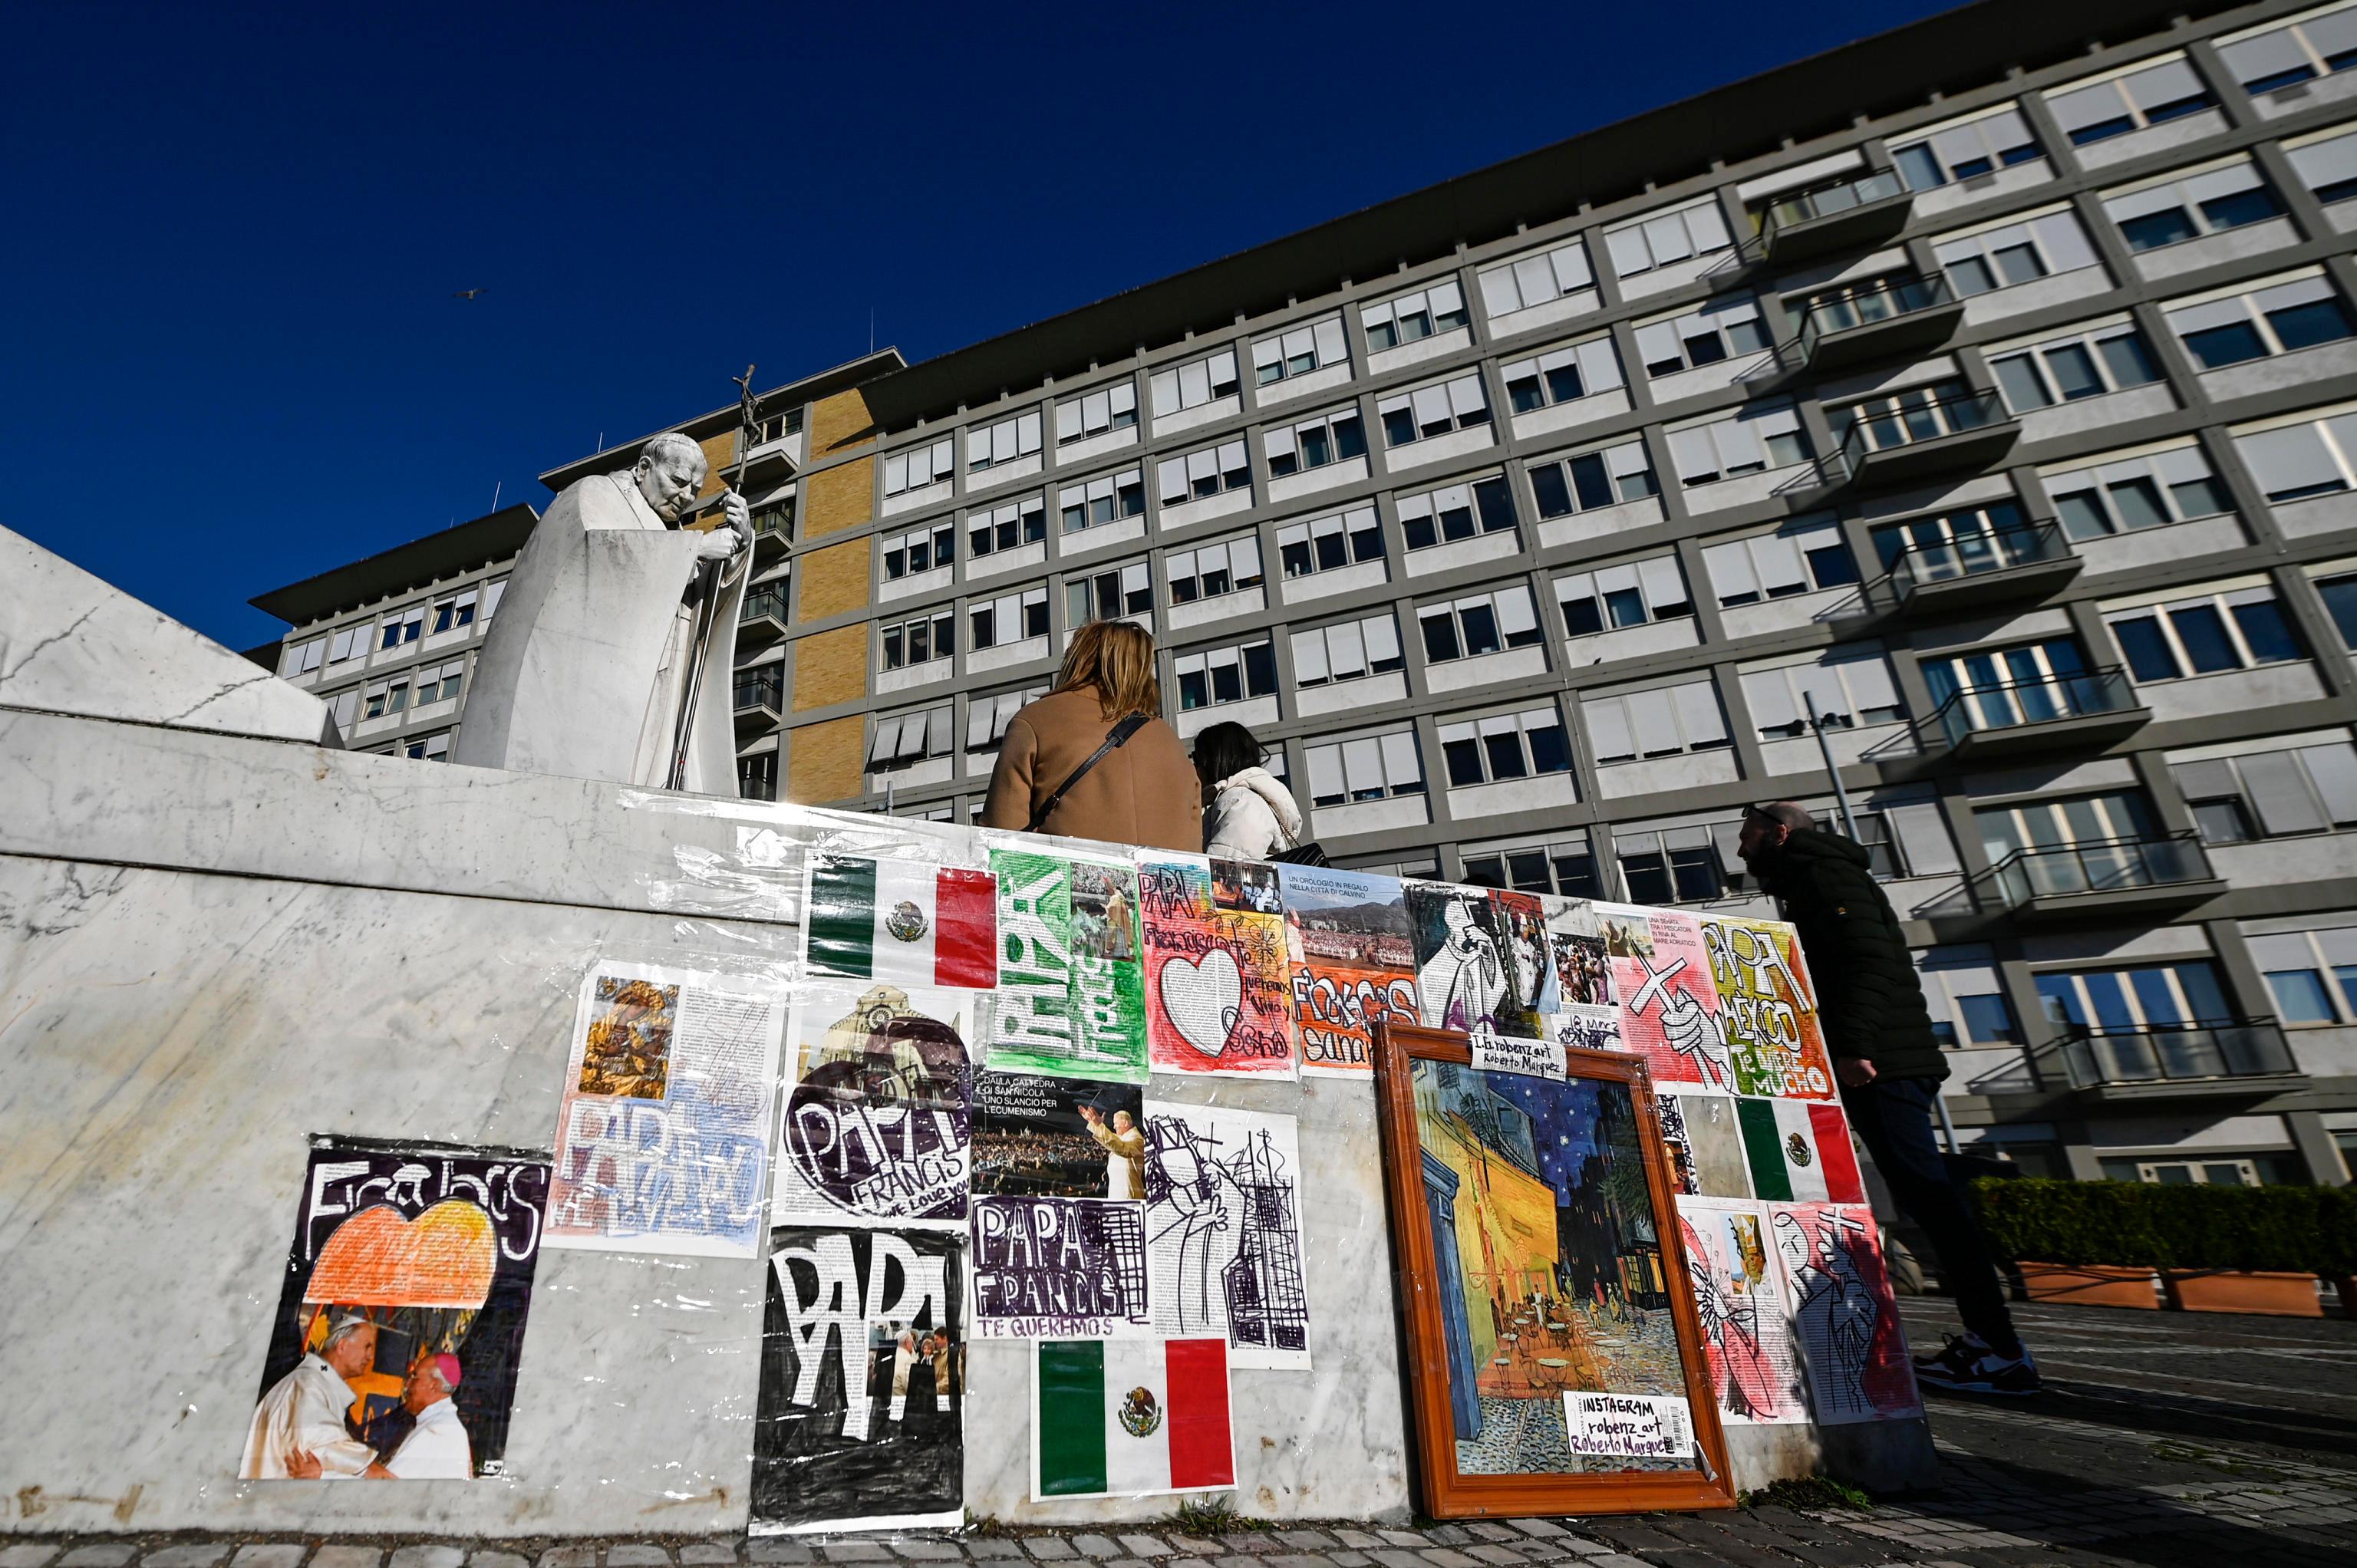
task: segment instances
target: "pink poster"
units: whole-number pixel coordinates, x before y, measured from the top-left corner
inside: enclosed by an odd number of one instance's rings
[[[1273,865],[1168,854],[1139,860],[1138,877],[1145,938],[1149,1059],[1152,1070],[1212,1075],[1290,1078],[1296,1075],[1291,977],[1284,912]]]

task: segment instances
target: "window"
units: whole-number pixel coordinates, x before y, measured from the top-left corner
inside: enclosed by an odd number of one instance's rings
[[[2203,370],[2215,370],[2357,336],[2357,322],[2329,280],[2319,273],[2253,291],[2165,307],[2166,319]]]
[[[1415,730],[1404,729],[1342,737],[1305,746],[1313,807],[1322,808],[1426,793]]]
[[[349,735],[350,727],[358,714],[361,693],[361,687],[351,687],[332,694],[323,694],[323,699],[330,708],[331,715],[339,734]]]
[[[2045,722],[2106,705],[2103,682],[2087,678],[2087,664],[2076,642],[2067,637],[2040,642],[1979,651],[1946,659],[1923,659],[1920,666],[1935,710],[1960,700],[1963,714],[1975,730]]]
[[[1287,427],[1274,428],[1264,433],[1263,441],[1271,477],[1281,478],[1362,456],[1366,449],[1362,424],[1354,407],[1344,407]]]
[[[969,697],[964,747],[970,753],[986,753],[996,750],[1002,742],[1010,721],[1023,707],[1047,694],[1048,686],[1040,685],[996,694],[977,694]]]
[[[315,671],[322,666],[328,644],[326,637],[311,639],[299,644],[290,643],[283,650],[280,670],[282,677],[292,677]]]
[[[2161,682],[2301,659],[2303,651],[2270,586],[2256,586],[2182,599],[2105,617],[2136,682]]]
[[[778,754],[775,748],[759,755],[738,758],[737,766],[740,799],[772,801],[777,799]]]
[[[944,438],[928,446],[887,456],[885,467],[885,493],[888,498],[950,480],[954,467],[954,445],[952,439]]]
[[[1530,475],[1539,516],[1548,520],[1658,495],[1659,487],[1642,440],[1632,440],[1607,448],[1532,465]]]
[[[1178,707],[1182,712],[1226,704],[1275,694],[1277,684],[1273,643],[1265,638],[1245,644],[1178,655],[1172,663],[1178,691]]]
[[[1521,891],[1593,899],[1603,897],[1589,843],[1584,834],[1566,842],[1500,848],[1468,846],[1463,854],[1464,883],[1475,886],[1509,887]]]
[[[1721,209],[1715,198],[1706,198],[1685,207],[1605,230],[1605,241],[1617,275],[1623,278],[1732,247],[1732,241]]]
[[[1371,351],[1379,351],[1464,328],[1469,320],[1461,289],[1454,278],[1436,284],[1426,289],[1361,307],[1361,319]]]
[[[1049,635],[1048,589],[1037,587],[974,603],[969,610],[973,649],[982,650]]]
[[[1904,554],[1915,555],[1912,575],[1918,581],[1943,580],[2012,564],[2013,554],[2029,545],[2023,510],[2013,501],[1996,501],[1949,512],[1927,516],[1876,528],[1872,536],[1882,570],[1890,571]]]
[[[2022,1036],[2003,992],[1998,972],[1986,948],[1932,949],[1918,955],[1920,980],[1932,1017],[1934,1035],[1943,1047],[1983,1047],[2020,1043]]]
[[[967,467],[971,475],[1038,455],[1041,449],[1042,416],[1037,411],[1009,417],[986,427],[969,431],[965,438]]]
[[[930,758],[948,756],[952,734],[952,708],[946,704],[914,713],[877,717],[869,750],[867,772],[885,773],[906,768]]]
[[[955,649],[954,615],[946,609],[902,621],[885,624],[881,631],[883,668],[888,671],[920,665],[952,657]]]
[[[1133,467],[1116,474],[1104,476],[1059,489],[1059,502],[1062,531],[1068,534],[1123,519],[1142,516],[1146,508],[1141,468]]]
[[[338,630],[330,637],[328,662],[334,663],[365,655],[369,651],[370,624],[364,623]],[[503,583],[492,585],[495,590],[504,587]]]
[[[1395,448],[1459,430],[1490,424],[1491,415],[1480,373],[1474,371],[1443,383],[1435,383],[1381,400],[1378,406],[1388,448]]]
[[[487,624],[496,614],[507,585],[507,579],[500,579],[485,585],[482,590],[480,618]]]
[[[1253,341],[1252,349],[1256,385],[1264,387],[1320,369],[1349,362],[1342,317],[1338,314]]]
[[[1585,296],[1581,308],[1592,307],[1597,302],[1594,280],[1584,245],[1576,240],[1552,250],[1486,267],[1477,272],[1477,283],[1484,301],[1486,314],[1493,323],[1502,317],[1568,297]]]
[[[2357,576],[2344,575],[2319,580],[2316,585],[2326,608],[2331,617],[2346,648],[2357,651]]]
[[[2288,25],[2276,25],[2221,40],[2219,52],[2225,65],[2249,93],[2263,94],[2357,65],[2357,7],[2344,6],[2308,16]]]
[[[1091,621],[1150,614],[1154,606],[1149,567],[1146,562],[1135,562],[1124,564],[1107,566],[1085,575],[1066,576],[1068,627],[1075,628]]]
[[[2331,206],[2357,197],[2357,130],[2339,131],[2319,140],[2285,144],[2286,154],[2296,174],[2310,189],[2320,203]]]
[[[1058,403],[1056,408],[1059,446],[1124,429],[1134,429],[1138,422],[1135,382],[1125,381]],[[1231,352],[1228,359],[1228,391],[1234,391],[1233,360]]]
[[[970,553],[978,557],[1043,541],[1047,533],[1044,496],[1035,496],[970,512],[966,520]]]
[[[2174,57],[2076,89],[2047,92],[2047,102],[2058,123],[2074,145],[2083,145],[2195,113],[2215,102],[2184,57]]]
[[[1439,739],[1449,786],[1457,789],[1570,771],[1572,761],[1567,733],[1560,714],[1550,705],[1440,725]]]
[[[1998,169],[2033,161],[2040,157],[2040,150],[2018,108],[2009,105],[1999,111],[1935,131],[1918,142],[1892,144],[1889,153],[1902,180],[1911,191],[1928,190],[1945,184],[1986,177]]]
[[[2017,806],[1977,809],[1974,813],[1988,860],[1993,865],[2019,851],[2061,846],[2088,846],[2126,842],[2149,841],[2161,836],[2158,820],[2141,791],[2122,790],[2067,799],[2034,801]]]
[[[433,734],[410,737],[400,744],[393,753],[409,758],[438,762],[447,762],[450,742],[450,732],[446,730]]]
[[[469,589],[451,598],[438,602],[433,607],[431,634],[437,635],[465,628],[473,625],[477,618],[479,596],[477,590]]]
[[[398,612],[385,619],[381,627],[380,650],[389,650],[418,640],[423,632],[425,611],[424,606],[403,612]]]
[[[2357,1023],[2357,927],[2336,927],[2311,930],[2247,937],[2251,957],[2267,983],[2280,1022],[2287,1026]]]
[[[1405,546],[1410,552],[1429,548],[1444,542],[1458,542],[1485,533],[1511,531],[1517,522],[1509,485],[1501,475],[1398,499],[1397,505]]]
[[[2052,1023],[2105,1034],[2224,1024],[2234,1020],[2213,963],[2202,961],[2038,974],[2035,980],[2040,1001]]]
[[[1731,841],[1723,848],[1713,826],[1700,824],[1664,829],[1614,829],[1613,845],[1629,902],[1659,905],[1715,900],[1726,897],[1729,883],[1742,876],[1730,837],[1740,832],[1740,823],[1726,824]]]
[[[2198,446],[2190,444],[2158,453],[2043,477],[2066,535],[2072,540],[2093,539],[2224,513],[2230,510],[2229,498]]]
[[[422,707],[429,703],[455,700],[460,693],[466,661],[460,660],[448,662],[437,668],[421,668],[414,673],[414,705]]]
[[[1240,438],[1160,461],[1157,468],[1160,504],[1167,509],[1230,492],[1249,493],[1251,478],[1246,444]]]
[[[1915,387],[1889,395],[1826,411],[1846,449],[1855,445],[1863,453],[1885,451],[1929,441],[1989,424],[1996,416],[1990,399],[1974,392],[1961,379],[1950,379]]]
[[[1365,504],[1342,512],[1281,527],[1277,535],[1283,575],[1291,579],[1383,558],[1384,541],[1375,507]]]
[[[1568,636],[1575,638],[1692,615],[1692,605],[1674,553],[1556,577],[1555,586]]]
[[[366,718],[386,717],[404,712],[409,705],[410,680],[405,676],[371,683],[364,690],[363,695],[365,706],[362,716]]]
[[[2149,251],[2280,216],[2284,209],[2255,165],[2244,157],[2222,166],[2174,177],[2162,183],[2140,186],[2104,199],[2104,208],[2133,252]]]
[[[1362,678],[1403,668],[1404,661],[1396,621],[1389,611],[1290,634],[1296,688],[1307,688]]]
[[[2163,376],[2133,321],[2121,319],[2104,325],[2077,328],[2026,345],[1991,347],[1988,360],[2009,409],[2016,414],[2159,381]]]
[[[1235,351],[1229,348],[1202,359],[1155,372],[1149,381],[1154,415],[1158,420],[1239,393],[1239,381]]]
[[[1227,541],[1168,553],[1165,559],[1165,575],[1171,604],[1181,605],[1216,598],[1262,585],[1264,581],[1258,536],[1246,533]]]
[[[1688,314],[1638,325],[1635,331],[1639,357],[1649,377],[1659,378],[1767,350],[1771,347],[1756,299],[1747,296],[1715,300]]]
[[[1502,373],[1511,410],[1518,414],[1588,397],[1624,386],[1618,356],[1609,337],[1603,337],[1502,366]]]
[[[1813,514],[1787,524],[1774,532],[1704,547],[1704,564],[1721,607],[1731,607],[1857,583],[1859,573],[1836,521],[1824,514]]]
[[[1719,703],[1709,679],[1631,694],[1582,698],[1582,716],[1593,759],[1601,766],[1727,746],[1731,744]]]
[[[1417,612],[1427,664],[1494,654],[1507,649],[1536,645],[1543,640],[1529,586],[1518,584],[1490,592],[1475,594],[1439,605],[1421,607]]]
[[[1789,403],[1756,407],[1702,424],[1670,429],[1668,435],[1674,463],[1685,488],[1695,488],[1745,475],[1790,467],[1810,460],[1814,455],[1796,411]]]
[[[1746,671],[1739,677],[1753,724],[1761,738],[1793,738],[1808,735],[1809,700],[1813,699],[1819,721],[1827,727],[1846,728],[1900,723],[1907,717],[1888,659],[1878,651],[1857,653],[1834,650],[1813,661]]]
[[[1933,243],[1934,254],[1957,295],[1968,297],[2093,264],[2096,255],[2074,213],[2064,209]]]
[[[2314,745],[2223,757],[2172,761],[2171,768],[2204,843],[2216,844],[2316,832],[2357,824],[2357,746],[2343,738]]]
[[[950,523],[942,523],[881,538],[883,569],[886,581],[895,580],[953,564],[955,551],[955,530]]]

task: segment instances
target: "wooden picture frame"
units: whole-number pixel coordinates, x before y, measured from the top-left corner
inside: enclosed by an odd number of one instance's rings
[[[1709,1385],[1702,1337],[1688,1282],[1674,1191],[1643,1059],[1620,1052],[1566,1049],[1568,1079],[1624,1084],[1631,1097],[1659,1251],[1660,1288],[1672,1318],[1700,1466],[1669,1470],[1488,1474],[1460,1472],[1458,1466],[1459,1406],[1470,1400],[1475,1431],[1480,1426],[1479,1391],[1453,1387],[1450,1324],[1444,1315],[1444,1276],[1461,1295],[1464,1276],[1453,1266],[1446,1277],[1437,1250],[1428,1181],[1455,1191],[1454,1179],[1440,1161],[1428,1156],[1419,1132],[1412,1064],[1420,1060],[1471,1068],[1470,1036],[1461,1032],[1383,1024],[1376,1030],[1374,1063],[1387,1194],[1396,1252],[1424,1509],[1431,1518],[1518,1517],[1729,1508],[1736,1500],[1717,1402]],[[1464,1310],[1456,1316],[1458,1363],[1470,1364],[1471,1352]],[[1576,1332],[1567,1311],[1565,1321],[1544,1326],[1558,1332]]]

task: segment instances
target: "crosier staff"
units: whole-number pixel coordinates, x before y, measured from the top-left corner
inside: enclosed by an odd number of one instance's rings
[[[666,787],[673,790],[684,789],[690,738],[716,613],[723,560],[707,559],[700,563],[695,581],[696,610],[685,689],[676,724]],[[733,379],[740,389],[738,457],[729,491],[742,499],[749,453],[759,436],[759,404],[749,387],[757,367],[749,363],[744,375]],[[740,548],[750,549],[749,537],[740,542]]]

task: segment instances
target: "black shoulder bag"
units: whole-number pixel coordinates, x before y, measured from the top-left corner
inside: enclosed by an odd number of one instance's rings
[[[1069,790],[1107,756],[1123,746],[1149,722],[1148,715],[1132,714],[1117,722],[1101,746],[1078,767],[1033,813],[1024,831],[1038,833]]]

